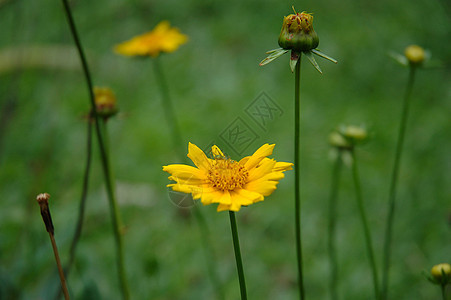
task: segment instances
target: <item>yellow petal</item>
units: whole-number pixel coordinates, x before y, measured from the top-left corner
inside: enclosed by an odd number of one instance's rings
[[[202,193],[201,200],[204,205],[207,205],[213,203],[218,203],[220,198],[222,197],[222,193],[217,191],[218,190],[211,189],[210,190],[206,190]]]
[[[291,170],[294,164],[293,163],[283,162],[277,162],[275,166],[274,167],[273,171],[284,171]]]
[[[191,193],[192,191],[192,186],[188,185],[176,184],[168,184],[167,187],[172,187],[172,190],[179,192],[186,193]]]
[[[278,181],[262,180],[258,180],[260,181],[254,181],[247,184],[246,184],[245,188],[246,190],[258,193],[264,196],[269,196],[277,187]]]
[[[232,202],[236,201],[242,205],[249,205],[262,200],[265,198],[260,194],[259,193],[243,189],[239,189],[233,192],[232,195]]]
[[[253,154],[245,164],[245,167],[249,170],[250,170],[256,166],[266,157],[272,154],[275,144],[264,144]]]
[[[276,163],[276,161],[271,159],[265,159],[265,160],[261,162],[258,166],[254,168],[249,171],[249,176],[247,180],[250,182],[258,179],[272,172],[273,169]]]
[[[210,163],[204,152],[198,147],[195,144],[189,143],[189,147],[188,149],[189,151],[188,156],[198,168],[204,171],[207,171],[210,167]]]
[[[213,156],[215,157],[219,156],[220,157],[224,157],[224,155],[222,151],[215,145],[213,145],[211,149]]]
[[[187,179],[204,179],[205,177],[205,172],[199,169],[195,168],[191,166],[180,164],[172,164],[167,166],[163,166],[163,171],[167,172],[176,177],[179,177],[186,180]]]
[[[220,204],[219,204],[217,208],[218,213],[219,212],[223,211],[230,210],[230,205]]]
[[[218,203],[223,204],[230,205],[232,202],[231,196],[228,190],[224,190],[226,191],[223,191],[221,197],[217,199],[217,201]],[[216,201],[212,201],[215,202],[217,202]]]

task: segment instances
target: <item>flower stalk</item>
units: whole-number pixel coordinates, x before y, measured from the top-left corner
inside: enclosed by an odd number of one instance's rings
[[[37,201],[40,207],[41,215],[47,231],[49,235],[54,254],[57,267],[64,296],[66,300],[69,300],[70,298],[63,269],[60,260],[59,254],[54,236],[54,228],[48,203],[48,199],[50,198],[50,195],[46,193],[42,193],[37,196]]]
[[[379,299],[379,291],[378,276],[373,247],[372,242],[371,234],[368,223],[366,213],[364,208],[363,199],[360,182],[357,165],[357,162],[354,147],[350,151],[352,158],[352,172],[355,188],[358,207],[362,223],[364,234],[366,246],[367,253],[369,260],[372,273],[373,286],[374,286],[375,299]]]
[[[294,158],[295,186],[295,223],[296,245],[297,264],[298,274],[298,282],[300,299],[305,299],[305,291],[303,281],[303,267],[301,233],[301,211],[300,188],[300,115],[300,94],[301,58],[301,54],[300,54],[295,67],[295,96],[294,100],[295,112],[295,119],[294,138],[295,142],[294,149]]]
[[[73,238],[71,243],[68,262],[65,268],[66,277],[70,272],[72,266],[75,259],[76,250],[82,231],[84,218],[88,187],[90,171],[92,152],[92,122],[89,117],[87,123],[87,150],[86,163],[82,187],[82,191],[79,209],[76,227]]]
[[[338,268],[336,248],[335,242],[336,232],[336,213],[339,183],[342,166],[342,150],[337,147],[337,154],[333,168],[332,173],[331,187],[329,201],[328,233],[328,251],[330,267],[330,280],[329,284],[331,296],[332,300],[338,300],[337,288]]]
[[[393,227],[396,205],[396,194],[403,147],[409,110],[411,95],[416,73],[417,65],[413,64],[410,64],[409,69],[409,74],[404,97],[398,134],[394,162],[391,176],[391,180],[389,192],[388,211],[386,225],[385,238],[384,242],[382,278],[381,299],[386,300],[388,297],[389,271],[390,266],[392,242]]]
[[[119,227],[118,212],[112,180],[110,172],[110,167],[107,154],[107,150],[104,143],[104,138],[102,135],[99,118],[96,107],[93,85],[86,58],[76,28],[72,15],[70,7],[67,0],[62,0],[63,5],[71,32],[78,51],[87,85],[92,109],[92,115],[94,120],[97,139],[98,141],[107,194],[110,205],[110,211],[112,220],[116,246],[117,255],[116,260],[121,293],[124,300],[129,300],[129,291],[123,259],[123,255],[122,238]]]
[[[233,211],[229,211],[230,222],[234,249],[237,269],[239,279],[240,289],[241,298],[242,300],[246,300],[247,298],[245,279],[242,261],[240,247],[237,227],[235,214]]]

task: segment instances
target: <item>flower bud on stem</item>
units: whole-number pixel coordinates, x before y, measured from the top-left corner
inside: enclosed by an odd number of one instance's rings
[[[41,215],[45,225],[46,229],[49,234],[54,254],[58,270],[62,288],[63,290],[64,296],[66,300],[70,299],[63,270],[61,264],[59,255],[54,237],[54,228],[49,208],[48,200],[51,196],[47,193],[42,193],[37,196],[37,200],[40,207]]]

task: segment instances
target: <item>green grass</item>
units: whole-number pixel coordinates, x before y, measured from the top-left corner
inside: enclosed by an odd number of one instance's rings
[[[301,183],[303,248],[306,293],[309,299],[326,299],[329,273],[327,255],[327,204],[332,162],[329,158],[328,133],[340,123],[367,124],[373,140],[357,150],[364,199],[373,236],[377,263],[380,269],[388,190],[403,93],[408,72],[386,56],[390,50],[402,52],[407,45],[415,43],[431,51],[433,59],[448,63],[442,69],[419,70],[414,88],[399,182],[390,285],[390,299],[434,299],[440,297],[439,289],[430,285],[420,273],[438,263],[449,261],[451,250],[450,236],[451,128],[449,121],[450,102],[449,41],[451,23],[445,12],[450,9],[446,2],[422,1],[332,2],[323,0],[294,3],[287,1],[239,1],[219,2],[194,0],[169,2],[72,1],[73,13],[90,65],[95,85],[112,87],[117,96],[121,114],[109,123],[112,162],[123,220],[128,229],[124,237],[127,269],[133,299],[211,299],[215,294],[208,278],[197,226],[189,210],[176,208],[170,200],[165,186],[169,181],[160,166],[178,161],[165,121],[151,61],[121,57],[111,52],[114,45],[153,28],[160,20],[167,19],[190,37],[190,41],[175,53],[161,57],[186,144],[190,141],[203,148],[213,140],[233,158],[238,158],[219,138],[220,133],[238,116],[250,124],[260,137],[245,151],[247,156],[265,142],[276,143],[274,157],[281,161],[293,161],[293,103],[294,75],[290,72],[287,55],[264,67],[257,66],[268,50],[276,48],[283,16],[291,13],[291,6],[314,13],[314,27],[320,38],[319,49],[339,60],[338,66],[318,59],[324,75],[320,75],[304,60],[301,87]],[[52,299],[59,284],[52,253],[35,198],[40,192],[48,192],[61,259],[66,261],[77,215],[85,157],[85,115],[90,108],[81,66],[75,63],[71,68],[16,68],[0,73],[0,294],[2,299]],[[237,215],[249,299],[293,299],[297,298],[293,214],[293,172],[287,172],[276,192],[262,203],[243,209]],[[85,226],[73,271],[67,280],[74,299],[88,299],[83,293],[90,294],[93,299],[119,299],[112,234],[98,151],[95,147]],[[60,2],[0,2],[0,53],[8,47],[43,45],[74,46]],[[342,299],[371,299],[372,287],[349,168],[344,167],[337,214],[339,293]],[[239,289],[227,213],[217,213],[214,206],[201,207],[209,225],[217,257],[218,268],[228,299],[238,299]],[[243,111],[262,92],[266,92],[285,113],[262,130]],[[75,52],[63,52],[61,57],[78,62]],[[57,58],[44,56],[44,63]]]

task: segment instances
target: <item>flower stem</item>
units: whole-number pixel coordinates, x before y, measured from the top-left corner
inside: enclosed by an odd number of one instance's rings
[[[363,199],[362,194],[358,172],[355,150],[351,149],[350,151],[352,156],[352,169],[353,177],[356,193],[357,202],[359,211],[361,218],[365,238],[366,246],[372,272],[373,282],[375,295],[375,299],[379,299],[379,292],[378,277],[373,248],[371,235],[363,203]]]
[[[395,155],[395,159],[393,167],[390,187],[389,196],[388,210],[384,246],[384,255],[382,277],[382,282],[381,299],[384,300],[388,298],[388,289],[389,273],[391,250],[393,227],[395,208],[395,202],[397,186],[397,182],[399,173],[403,145],[410,103],[410,97],[415,77],[416,66],[410,66],[409,75],[404,98],[400,124]]]
[[[95,104],[95,99],[93,91],[93,86],[87,62],[76,28],[69,5],[67,0],[62,0],[69,26],[78,51],[87,85],[92,109],[92,113],[95,123],[96,134],[98,141],[107,194],[109,201],[114,233],[116,243],[118,274],[123,299],[129,299],[129,291],[125,273],[125,268],[123,262],[122,238],[119,229],[118,214],[116,201],[110,172],[110,168],[106,150],[100,127],[100,123]]]
[[[75,232],[71,244],[69,253],[69,257],[65,270],[66,277],[68,277],[75,258],[76,249],[81,235],[83,225],[88,186],[90,170],[92,153],[92,121],[88,116],[87,127],[87,156],[85,169],[82,188],[82,192],[77,222]],[[58,292],[57,299],[61,298],[62,289]]]
[[[247,299],[246,287],[245,282],[245,278],[243,268],[241,255],[239,241],[238,233],[237,228],[235,214],[233,211],[229,211],[229,214],[232,234],[234,250],[235,254],[237,268],[239,280],[241,296],[241,299],[243,300]]]
[[[169,91],[168,85],[166,80],[158,57],[153,59],[154,63],[154,68],[155,74],[162,97],[162,104],[166,120],[171,131],[173,142],[174,147],[177,151],[179,156],[185,159],[185,155],[182,149],[183,141],[178,121],[174,110]]]
[[[331,299],[335,300],[338,299],[337,292],[337,276],[338,270],[337,257],[335,245],[335,235],[336,217],[336,213],[338,190],[339,182],[342,164],[342,150],[338,149],[336,160],[333,168],[332,175],[331,188],[329,202],[329,213],[328,236],[328,250],[330,266],[330,285]]]
[[[301,61],[302,55],[300,52],[298,61],[296,65],[295,72],[295,122],[294,137],[295,141],[294,150],[294,160],[295,182],[295,223],[296,245],[297,262],[298,274],[298,283],[299,287],[300,299],[305,299],[305,294],[303,282],[302,259],[301,229],[300,187],[300,174],[299,170],[300,157],[299,159],[300,151],[300,79]]]
[[[58,270],[62,288],[64,296],[66,300],[70,299],[66,283],[66,280],[64,274],[63,269],[61,265],[59,254],[56,243],[54,238],[54,234],[50,231],[49,234],[54,254]]]

